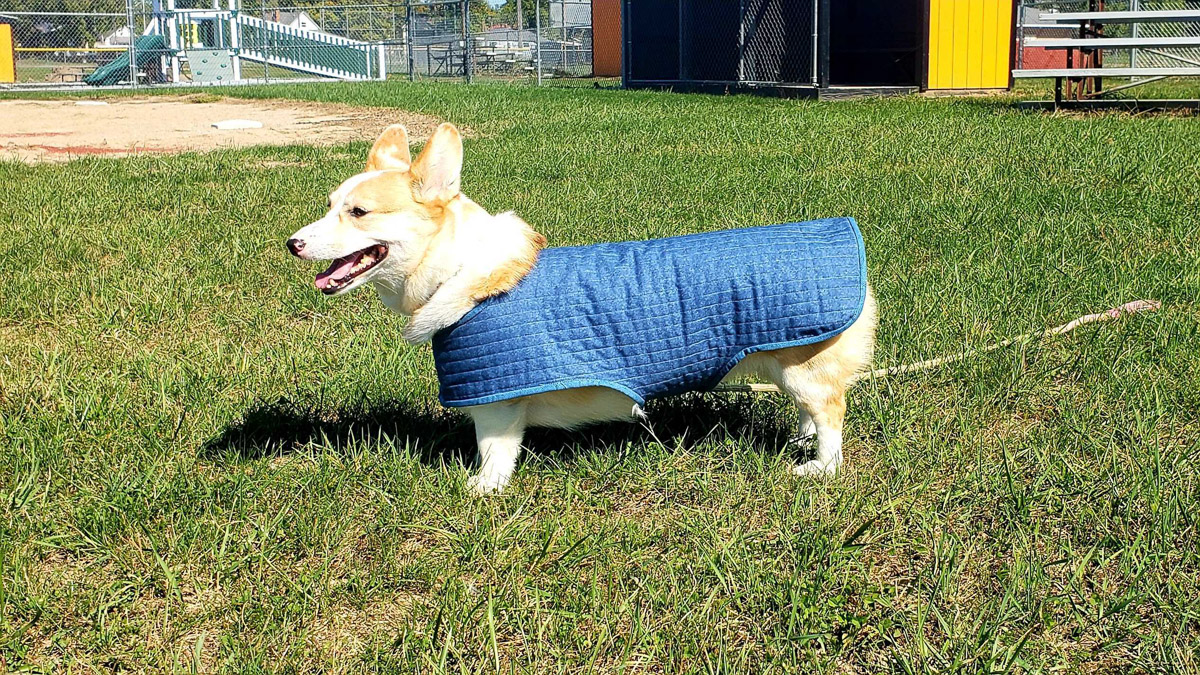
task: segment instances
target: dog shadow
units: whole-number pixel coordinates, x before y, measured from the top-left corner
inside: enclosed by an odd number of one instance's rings
[[[388,436],[414,449],[424,464],[470,463],[476,455],[474,429],[468,417],[433,405],[398,400],[356,405],[329,406],[287,398],[256,402],[240,418],[201,446],[199,455],[206,460],[252,460],[288,454],[312,444],[345,448],[357,442]],[[577,430],[529,429],[523,444],[530,452],[568,458],[586,448],[619,448],[633,442],[657,441],[670,449],[683,448],[714,438],[747,443],[760,452],[774,454],[783,451],[794,432],[794,416],[783,413],[783,402],[772,403],[746,395],[716,396],[689,395],[648,403],[646,421],[638,423],[604,423]]]

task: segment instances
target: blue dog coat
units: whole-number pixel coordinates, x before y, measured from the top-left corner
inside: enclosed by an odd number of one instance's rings
[[[600,385],[624,393],[640,405],[648,398],[713,388],[746,354],[824,341],[846,329],[860,316],[866,297],[865,247],[853,218],[834,218],[807,222],[722,231],[652,240],[545,249],[530,273],[510,292],[484,300],[455,324],[434,335],[433,348],[442,404],[453,407],[480,405],[548,391]]]

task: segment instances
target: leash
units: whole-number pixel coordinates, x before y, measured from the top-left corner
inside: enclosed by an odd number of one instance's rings
[[[1038,337],[1049,338],[1065,334],[1084,324],[1107,322],[1132,314],[1156,312],[1161,309],[1161,302],[1154,300],[1135,300],[1099,313],[1084,315],[1064,324],[1041,331],[1028,333],[977,349],[909,364],[882,368],[859,374],[851,379],[851,383],[867,379],[882,378],[902,374],[929,370],[951,363],[962,361],[973,355],[991,352]],[[760,383],[731,383],[718,385],[711,391],[718,392],[781,393],[777,385]]]

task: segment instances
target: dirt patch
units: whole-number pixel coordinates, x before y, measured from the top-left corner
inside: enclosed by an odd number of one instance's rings
[[[433,117],[396,110],[289,101],[213,100],[212,95],[191,97],[156,97],[108,99],[106,105],[76,105],[76,101],[0,101],[0,158],[34,162],[59,162],[85,156],[124,156],[134,154],[156,154],[263,145],[333,145],[355,140],[372,140],[387,124],[405,123],[413,140],[426,140],[440,121]],[[211,126],[216,122],[234,119],[261,121],[262,129],[219,130]]]
[[[405,631],[411,615],[414,598],[402,594],[387,600],[373,602],[362,607],[342,606],[330,608],[316,616],[308,630],[307,640],[311,648],[325,653],[327,657],[338,657],[343,660],[351,658],[376,637],[393,638]]]

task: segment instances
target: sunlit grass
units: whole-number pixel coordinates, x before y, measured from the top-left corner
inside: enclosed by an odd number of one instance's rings
[[[321,213],[328,190],[362,166],[370,138],[346,147],[261,149],[33,166],[0,163],[0,620],[0,669],[503,672],[1168,671],[1196,668],[1200,566],[1197,550],[1200,279],[1200,120],[1178,116],[1050,115],[1018,112],[1002,100],[907,99],[832,103],[603,90],[392,83],[236,90],[240,96],[286,96],[422,111],[470,127],[463,190],[492,211],[514,209],[558,246],[842,215],[859,219],[881,311],[879,364],[901,363],[956,352],[1141,297],[1163,300],[1164,311],[977,358],[932,373],[861,384],[851,394],[845,475],[825,483],[791,478],[791,408],[771,396],[695,396],[651,405],[649,427],[611,426],[574,434],[539,432],[507,493],[480,501],[462,489],[473,436],[463,417],[439,409],[429,350],[400,343],[401,322],[367,292],[329,301],[312,289],[313,267],[286,256],[283,238]]]

